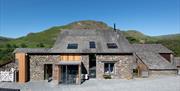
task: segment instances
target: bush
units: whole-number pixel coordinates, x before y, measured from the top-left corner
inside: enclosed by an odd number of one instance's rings
[[[42,48],[45,47],[43,43],[40,43],[35,46]]]
[[[138,73],[138,69],[133,69],[133,73]]]
[[[105,74],[102,76],[106,79],[111,79],[111,75],[109,74]]]
[[[27,46],[27,45],[23,43],[20,45],[22,48],[26,48]]]

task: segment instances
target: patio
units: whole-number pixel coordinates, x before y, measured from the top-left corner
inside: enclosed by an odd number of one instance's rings
[[[128,91],[180,91],[180,76],[165,76],[163,77],[159,77],[141,78],[135,78],[131,80],[115,79],[107,80],[103,80],[91,79],[87,81],[80,85],[54,85],[45,81],[41,81],[35,82],[36,81],[26,83],[24,84],[15,83],[7,82],[1,82],[0,84],[0,88],[8,88],[21,89],[21,91],[121,91],[119,90]]]

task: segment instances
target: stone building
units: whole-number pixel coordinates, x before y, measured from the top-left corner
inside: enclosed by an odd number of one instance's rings
[[[50,81],[56,84],[81,84],[87,77],[91,78],[102,79],[132,79],[134,75],[133,76],[133,71],[137,68],[139,74],[145,71],[147,76],[150,74],[156,73],[155,71],[159,70],[164,71],[169,71],[176,72],[177,68],[173,64],[173,54],[170,50],[159,44],[155,44],[149,45],[143,44],[131,45],[128,41],[124,36],[121,31],[117,30],[61,30],[61,31],[53,47],[51,48],[18,48],[14,50],[16,60],[18,64],[18,69],[19,73],[18,78],[18,82],[24,83],[25,82],[35,80],[45,80]],[[156,48],[152,51],[144,47],[152,48],[150,47]]]
[[[177,72],[179,76],[180,74],[180,57],[176,57],[174,58],[176,66],[178,70],[178,72]]]

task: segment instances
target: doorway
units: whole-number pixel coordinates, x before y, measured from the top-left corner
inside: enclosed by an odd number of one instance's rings
[[[61,83],[64,84],[76,84],[77,83],[77,79],[78,75],[77,77],[78,73],[78,65],[62,65],[61,68]]]
[[[94,54],[90,54],[89,57],[89,78],[96,78],[96,55]]]
[[[49,80],[47,81],[52,80],[52,64],[44,64],[44,80]]]

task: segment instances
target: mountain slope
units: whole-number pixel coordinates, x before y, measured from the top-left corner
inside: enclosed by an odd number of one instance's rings
[[[128,32],[127,30],[127,32],[125,31],[124,33],[126,37],[129,41],[131,43],[140,43],[155,44],[161,44],[173,51],[175,56],[180,56],[180,34],[171,34],[167,35],[155,36],[148,36],[136,31],[132,31]]]
[[[154,38],[150,36],[146,35],[145,35],[142,33],[138,31],[134,30],[129,30],[127,31],[123,31],[124,34],[131,44],[132,43],[146,43],[148,41],[154,41]]]
[[[173,34],[169,35],[165,35],[153,37],[157,40],[149,43],[159,43],[165,46],[170,49],[174,52],[175,56],[180,56],[180,34]]]
[[[179,40],[180,38],[180,33],[178,34],[171,34],[167,35],[155,36],[154,37],[160,40],[168,39],[175,40]]]
[[[44,31],[36,33],[30,33],[26,36],[18,38],[12,41],[7,42],[9,43],[9,44],[18,46],[23,47],[22,45],[32,48],[36,47],[40,47],[37,45],[42,44],[43,44],[43,47],[52,47],[52,46],[54,43],[58,34],[59,34],[60,30],[65,29],[110,29],[110,27],[106,24],[102,22],[98,21],[87,20],[85,21],[81,21],[73,22],[69,24],[62,26],[58,26],[52,27]]]
[[[12,38],[8,38],[0,36],[0,44],[2,44],[8,41],[13,40]]]
[[[63,29],[111,29],[113,28],[104,23],[100,21],[84,20],[86,21],[79,21],[73,22],[69,24],[61,26],[55,26],[43,31],[36,33],[30,33],[25,36],[15,39],[8,39],[0,37],[0,64],[2,64],[8,61],[14,60],[13,59],[12,52],[15,48],[20,47],[27,48],[25,47],[32,48],[43,47],[47,48],[51,48],[53,45],[59,32]],[[131,43],[160,43],[172,50],[173,50],[176,56],[180,56],[180,34],[174,35],[157,36],[153,36],[155,37],[145,35],[142,33],[135,30],[131,30],[127,31],[123,31],[124,34],[130,42]]]

